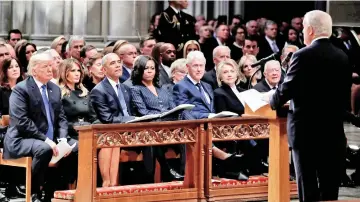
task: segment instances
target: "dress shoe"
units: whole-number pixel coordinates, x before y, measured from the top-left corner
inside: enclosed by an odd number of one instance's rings
[[[238,172],[242,170],[245,170],[245,165],[247,165],[247,161],[245,156],[243,155],[238,155],[235,153],[233,153],[233,154],[221,162],[220,161],[220,166],[224,166],[223,167],[227,172],[229,171],[233,171]]]
[[[167,171],[167,174],[162,174],[162,178],[161,176],[163,182],[168,182],[176,180],[176,181],[180,181],[184,180],[184,176],[179,174],[180,173],[177,173],[174,169],[170,169],[168,173]]]
[[[10,201],[6,196],[1,193],[0,194],[0,202],[9,202]]]
[[[224,176],[220,176],[223,177],[230,179],[233,179],[241,181],[247,181],[249,179],[248,176],[247,177],[244,173],[240,172],[225,172]]]
[[[17,186],[13,184],[9,184],[6,189],[5,191],[5,195],[9,198],[25,198],[25,195],[24,190],[21,189],[20,186]]]
[[[42,202],[39,198],[37,194],[32,194],[31,199],[32,202]]]

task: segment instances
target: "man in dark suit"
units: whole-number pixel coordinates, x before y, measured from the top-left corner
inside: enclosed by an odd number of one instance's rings
[[[344,167],[346,148],[346,141],[343,124],[344,114],[349,104],[351,83],[351,71],[348,59],[345,53],[331,44],[329,38],[332,32],[332,20],[329,14],[318,10],[308,12],[305,16],[303,21],[304,29],[304,43],[308,46],[293,54],[288,72],[282,85],[275,92],[272,96],[268,93],[263,99],[269,100],[272,108],[277,110],[290,99],[290,105],[288,115],[288,123],[287,127],[290,147],[292,147],[300,201],[316,201],[337,200],[341,175],[343,171]],[[337,90],[330,88],[324,88],[323,85],[329,82],[333,78],[337,78]]]
[[[155,37],[158,42],[164,42],[173,44],[176,49],[178,58],[183,58],[183,47],[185,43],[189,40],[196,40],[197,38],[195,31],[195,27],[196,19],[192,16],[180,10],[186,9],[188,5],[188,1],[179,1],[181,0],[171,1],[169,0],[169,6],[166,10],[162,12],[157,29],[153,32]]]
[[[137,50],[135,46],[131,44],[126,44],[122,46],[121,46],[117,52],[120,55],[118,55],[121,60],[123,64],[122,71],[122,75],[120,78],[120,82],[122,83],[129,79],[132,71],[135,59],[137,56]]]
[[[213,62],[215,65],[213,69],[205,73],[202,79],[202,81],[203,81],[211,85],[212,89],[214,90],[219,87],[216,76],[216,66],[221,62],[227,59],[230,59],[230,49],[228,46],[224,46],[220,45],[221,46],[217,46],[213,51]]]
[[[274,21],[268,20],[267,19],[265,26],[265,36],[261,38],[259,42],[259,46],[260,48],[258,56],[259,59],[264,58],[274,53],[279,53],[282,49],[284,45],[284,41],[283,41],[278,37],[277,36],[277,25]],[[280,60],[279,56],[277,56],[276,60]]]
[[[264,72],[264,79],[263,79],[253,87],[256,90],[260,92],[268,92],[268,91],[277,89],[281,76],[281,69],[280,64],[278,61],[274,60],[271,60],[265,63]]]
[[[120,77],[121,77],[124,70],[122,68],[122,63],[118,56],[114,53],[109,53],[103,57],[102,62],[106,77],[97,85],[93,89],[90,94],[90,98],[95,111],[99,120],[103,123],[124,123],[131,120],[135,118],[132,114],[130,100],[131,102],[131,97],[130,88],[118,82]],[[121,100],[118,96],[120,89],[122,93]]]
[[[122,63],[119,57],[114,53],[109,53],[102,58],[102,63],[106,77],[98,84],[94,87],[90,94],[90,99],[97,116],[101,123],[126,123],[126,122],[134,119],[133,112],[131,105],[131,100],[132,100],[130,88],[127,86],[119,82],[119,78],[120,78],[124,70],[122,68]],[[152,174],[154,166],[152,152],[149,150],[144,150],[144,162],[148,173]],[[119,148],[114,148],[113,155],[120,155],[120,151]],[[142,150],[138,148],[132,148],[127,150],[133,150],[137,152]]]
[[[215,114],[214,103],[214,97],[212,87],[208,84],[201,81],[205,71],[205,64],[206,60],[202,52],[198,51],[191,51],[187,57],[187,61],[188,75],[174,86],[173,91],[174,100],[176,105],[187,104],[192,104],[196,106],[191,110],[185,110],[182,115],[183,119],[189,120],[194,119],[198,119],[211,118]],[[241,180],[245,180],[248,178],[239,170],[243,169],[246,164],[243,158],[235,154],[230,154],[223,151],[214,146],[212,150],[213,152],[213,156],[217,158],[220,166],[218,170],[219,174],[226,177],[233,178]],[[234,169],[231,171],[229,170]]]
[[[282,53],[280,57],[281,65],[281,76],[280,83],[282,83],[283,82],[286,75],[289,64],[289,62],[283,63],[285,62],[283,62],[290,52],[294,53],[295,52],[299,50],[299,48],[297,46],[293,45],[287,45],[282,49]]]
[[[172,83],[172,79],[170,77],[171,72],[170,71],[171,64],[176,60],[176,51],[174,45],[170,43],[164,43],[160,48],[160,54],[159,58],[160,62],[159,67],[159,77],[160,85],[170,84]]]
[[[53,77],[51,64],[52,58],[50,54],[44,53],[33,55],[30,60],[28,72],[30,75],[27,79],[17,84],[13,90],[10,99],[10,125],[4,140],[4,153],[3,155],[5,159],[16,158],[27,156],[32,156],[32,202],[41,202],[40,187],[44,185],[45,175],[48,169],[51,158],[58,155],[58,151],[56,144],[60,141],[67,141],[72,146],[77,140],[68,139],[68,123],[65,117],[61,101],[61,92],[59,87],[50,81]],[[52,198],[53,193],[45,192],[46,196],[45,200],[48,201]],[[70,166],[68,161],[67,165],[70,172],[76,172],[77,166],[76,161],[75,170],[70,170],[75,166]],[[65,161],[70,158],[69,156],[70,152],[60,161]],[[77,153],[77,145],[73,150],[72,157]],[[48,189],[48,182],[43,189],[51,191],[54,188]],[[52,175],[61,175],[57,173]]]

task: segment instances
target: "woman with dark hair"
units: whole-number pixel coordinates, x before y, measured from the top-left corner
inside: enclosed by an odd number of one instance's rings
[[[24,73],[21,68],[19,64],[20,64],[18,60],[14,58],[8,58],[3,60],[3,61],[0,65],[0,116],[9,114],[9,100],[11,92],[15,85],[24,79]],[[9,182],[8,186],[6,188],[5,193],[5,197],[0,195],[0,201],[8,201],[6,197],[10,198],[16,197],[24,197],[22,191],[19,186],[15,186],[21,182],[24,179],[21,175],[22,171],[18,168],[12,168],[11,172],[8,167],[0,167],[1,172],[6,173],[10,172],[16,174],[11,177],[7,179],[6,174],[3,180]],[[3,139],[6,132],[6,128],[0,128],[1,148],[2,146]],[[22,177],[13,177],[20,175]]]
[[[298,37],[299,35],[297,30],[293,27],[290,26],[284,30],[284,35],[286,42],[285,41],[285,46],[288,45],[294,45],[298,47],[298,48],[302,48],[303,47],[299,42]]]
[[[9,98],[12,91],[12,89],[16,84],[24,79],[24,73],[20,67],[20,63],[17,59],[13,58],[8,58],[10,59],[5,59],[1,65],[0,78],[0,115],[8,115],[9,113]]]
[[[21,46],[17,55],[18,60],[19,58],[20,64],[24,72],[27,72],[28,63],[33,53],[37,51],[36,45],[32,43],[26,43]]]
[[[141,116],[153,114],[159,114],[170,110],[176,107],[175,103],[173,101],[171,96],[166,89],[160,88],[159,83],[159,70],[157,62],[151,57],[142,55],[135,62],[133,71],[131,75],[131,79],[133,83],[131,90],[132,95],[133,99],[132,101],[136,112],[138,116]],[[165,157],[165,153],[168,147],[154,147],[153,149],[156,157],[161,165],[161,172],[162,180],[165,181],[179,180],[184,177],[177,173],[174,169],[170,167]],[[184,146],[176,146],[178,145],[172,147],[177,153],[181,153],[181,164],[180,173],[183,173],[184,169],[185,162],[184,155]],[[162,121],[167,120],[178,120],[179,114],[176,113],[171,115],[161,118]]]

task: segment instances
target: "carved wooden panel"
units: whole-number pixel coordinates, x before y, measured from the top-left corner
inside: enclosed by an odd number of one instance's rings
[[[265,123],[257,124],[249,124],[229,125],[213,125],[213,129],[212,132],[213,136],[213,140],[220,139],[224,140],[225,139],[236,139],[238,138],[243,139],[247,139],[253,137],[269,137],[269,133],[270,129],[269,128],[269,124]]]
[[[132,145],[158,144],[169,143],[190,143],[196,141],[197,128],[178,128],[174,129],[163,129],[155,130],[151,129],[138,131],[116,132],[107,132],[97,135],[97,147],[119,146]]]

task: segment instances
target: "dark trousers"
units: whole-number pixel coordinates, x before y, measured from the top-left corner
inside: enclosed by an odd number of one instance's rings
[[[292,151],[295,169],[298,188],[299,200],[301,202],[323,201],[332,200],[337,200],[338,198],[339,187],[341,182],[341,175],[345,166],[344,161],[346,150],[346,145],[345,140],[330,144],[325,141],[313,146],[309,146],[309,144],[301,148],[293,148]]]
[[[32,187],[31,194],[38,194],[40,191],[40,186],[44,186],[45,178],[47,175],[49,168],[48,166],[53,154],[51,147],[43,141],[39,140],[35,140],[33,145],[31,149],[32,163]],[[68,156],[62,159],[58,162],[58,166],[57,170],[67,171],[65,172],[57,173],[51,173],[51,176],[53,176],[54,180],[49,179],[47,182],[51,183],[60,177],[66,176],[68,182],[73,181],[77,176],[77,155],[78,149],[77,144],[72,153]],[[71,139],[67,141],[71,145],[78,141]],[[51,190],[53,189],[49,187]]]

